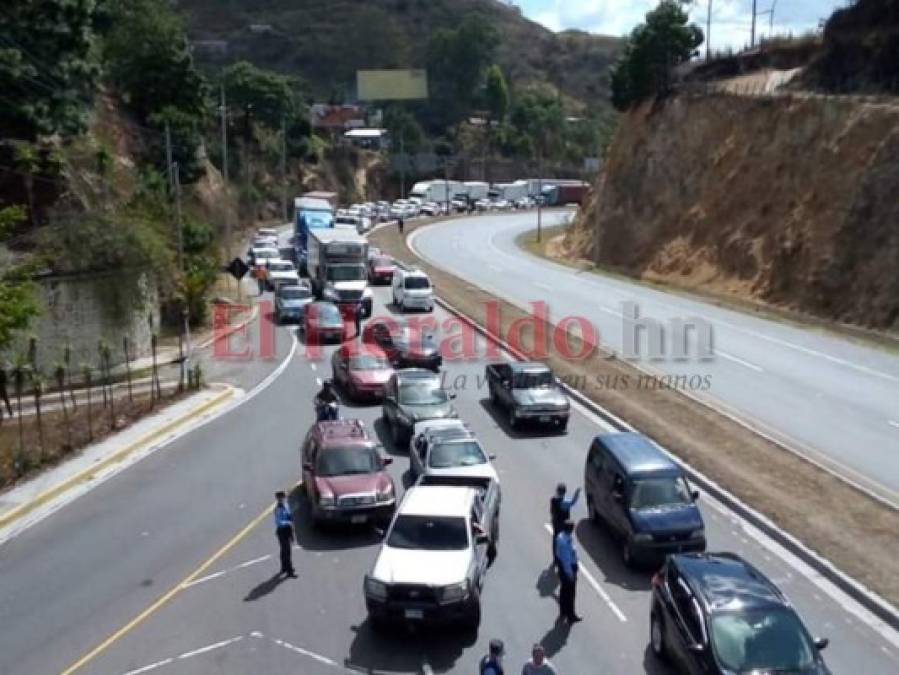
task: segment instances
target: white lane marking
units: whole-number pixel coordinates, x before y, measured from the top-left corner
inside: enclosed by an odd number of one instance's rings
[[[270,638],[273,643],[296,653],[306,656],[326,665],[331,666],[336,668],[340,668],[339,664],[335,661],[327,657],[294,645],[282,640],[274,638]]]
[[[223,576],[237,570],[243,569],[270,559],[270,554],[255,559],[244,562],[232,567],[195,579],[188,583],[182,584],[181,588],[186,589],[199,584],[204,583]]]
[[[137,675],[151,671],[169,664],[175,659],[171,658],[168,658],[163,660],[162,660],[134,670],[129,671],[123,675]]]
[[[752,370],[759,373],[764,372],[763,368],[719,349],[715,349],[714,354]]]
[[[243,639],[243,636],[237,636],[232,638],[187,652],[182,654],[177,657],[179,659],[186,659],[224,647],[237,642]]]
[[[318,386],[322,386],[323,384],[323,382],[321,378],[320,377],[316,377],[316,382]]]
[[[312,370],[315,371],[317,370],[317,366],[314,362],[308,361],[309,365]]]
[[[551,285],[541,282],[533,282],[533,285],[540,288],[548,291],[552,291],[553,287]]]
[[[502,272],[502,268],[499,266],[492,264],[488,264],[487,267],[493,271],[496,272]]]
[[[622,318],[622,314],[615,310],[606,307],[600,306],[598,309],[603,312],[609,314],[618,318]]]
[[[589,572],[583,564],[579,566],[578,572],[584,576],[588,582],[621,622],[627,622],[627,618],[601,586]],[[552,537],[552,526],[548,523],[543,523],[546,530]]]
[[[888,420],[888,424],[894,427],[899,428],[899,422],[892,420]]]

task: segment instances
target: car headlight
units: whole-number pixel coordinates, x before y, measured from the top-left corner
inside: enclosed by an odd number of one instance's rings
[[[377,502],[382,503],[388,502],[392,499],[394,495],[393,489],[390,485],[383,491],[377,492],[376,497]]]
[[[690,539],[695,539],[704,538],[705,536],[704,528],[699,528],[692,531],[690,535]]]
[[[463,600],[468,595],[468,586],[467,581],[459,583],[445,586],[440,589],[440,601],[442,604],[446,604]]]
[[[334,507],[336,503],[335,498],[331,495],[320,495],[318,503],[320,507],[326,507],[324,508]]]
[[[331,288],[326,288],[323,292],[323,297],[329,300],[336,300],[338,296],[336,291]]]
[[[653,538],[651,534],[643,533],[639,533],[634,535],[633,540],[634,543],[647,543],[652,542]]]
[[[371,577],[366,576],[364,583],[364,589],[366,596],[370,597],[377,600],[386,601],[387,597],[387,588],[386,584]]]

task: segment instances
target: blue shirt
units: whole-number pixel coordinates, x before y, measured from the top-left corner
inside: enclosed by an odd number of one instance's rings
[[[566,577],[570,578],[574,578],[574,567],[578,561],[577,555],[571,535],[564,531],[557,535],[555,543],[555,549],[556,557],[559,559],[562,570]]]
[[[274,507],[274,517],[276,529],[287,526],[292,527],[293,523],[290,511],[286,504],[279,504]]]

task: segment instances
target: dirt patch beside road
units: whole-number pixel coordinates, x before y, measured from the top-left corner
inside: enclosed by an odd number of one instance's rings
[[[596,353],[579,363],[564,359],[551,350],[547,360],[565,382],[589,384],[580,388],[589,398],[624,419],[782,527],[839,568],[892,603],[899,606],[899,513],[869,498],[838,479],[676,391],[662,387],[642,386],[640,378],[646,376],[629,364]],[[511,323],[527,316],[524,312],[464,280],[440,270],[414,256],[394,227],[383,228],[371,235],[372,243],[404,262],[417,264],[428,272],[442,297],[484,327],[489,303],[499,303],[501,332],[506,335]],[[570,342],[572,353],[579,352],[580,342],[573,337]],[[420,226],[408,223],[407,233]],[[552,334],[552,326],[546,326],[548,336]]]

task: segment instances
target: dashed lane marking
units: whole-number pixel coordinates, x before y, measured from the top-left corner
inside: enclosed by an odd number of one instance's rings
[[[888,424],[896,428],[899,428],[899,422],[892,420],[888,420]]]
[[[185,589],[226,575],[232,572],[252,566],[270,559],[272,555],[266,555],[255,559],[244,562],[227,569],[219,571],[209,575],[195,579],[187,584],[182,585],[182,588]]]
[[[579,565],[578,573],[583,575],[588,582],[621,622],[627,622],[627,618],[620,609],[597,581],[583,565]],[[551,537],[552,535],[552,527],[548,522],[543,525]]]
[[[235,636],[235,637],[208,645],[181,654],[175,657],[167,658],[127,672],[123,675],[138,675],[149,672],[168,665],[172,663],[176,660],[184,660],[219,649],[226,647],[243,639],[243,636]]]
[[[754,371],[760,373],[765,372],[763,368],[719,349],[715,349],[714,354],[732,362],[736,363]]]

